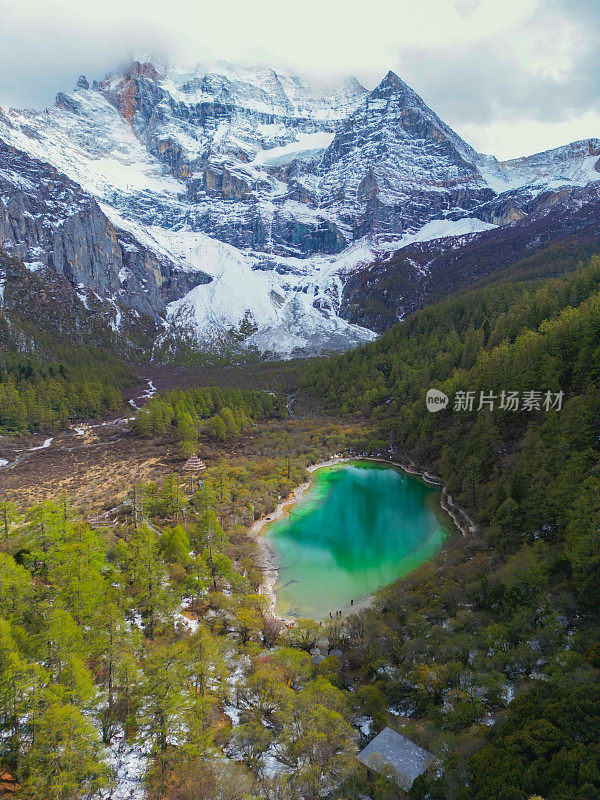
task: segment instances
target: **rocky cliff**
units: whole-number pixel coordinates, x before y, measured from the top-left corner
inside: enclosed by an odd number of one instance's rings
[[[134,310],[156,320],[164,316],[168,303],[184,295],[197,285],[211,280],[205,273],[181,269],[176,263],[160,257],[129,233],[116,227],[103,212],[97,201],[55,168],[26,154],[0,140],[0,248],[19,259],[32,272],[51,269],[84,294],[92,293],[113,305],[116,319],[121,308]]]

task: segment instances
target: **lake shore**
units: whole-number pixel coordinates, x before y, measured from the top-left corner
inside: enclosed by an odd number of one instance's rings
[[[383,457],[364,457],[360,460],[377,461],[395,466],[408,474],[415,475],[428,484],[441,488],[440,506],[450,517],[454,524],[463,535],[470,535],[475,534],[478,530],[478,525],[468,514],[463,508],[456,504],[439,477],[426,470],[420,469],[410,461],[399,461]]]
[[[249,528],[248,533],[257,543],[261,550],[262,562],[259,566],[263,573],[263,582],[259,590],[269,599],[270,612],[274,616],[278,616],[275,611],[277,599],[275,588],[279,574],[279,570],[275,553],[262,533],[266,526],[288,515],[290,507],[295,505],[302,500],[312,483],[312,477],[309,480],[297,486],[291,494],[278,504],[273,512],[256,520]],[[328,460],[309,466],[306,471],[310,474],[322,468],[354,460],[350,457],[334,456]]]
[[[273,512],[258,519],[250,527],[248,531],[250,535],[257,543],[261,551],[261,568],[264,578],[259,591],[268,598],[270,614],[279,619],[283,619],[276,612],[277,596],[275,588],[279,575],[279,568],[276,555],[263,533],[266,526],[286,516],[289,512],[290,508],[302,500],[312,484],[312,474],[309,480],[299,485],[289,496],[279,503]],[[416,476],[428,484],[441,488],[440,506],[448,515],[456,527],[464,535],[476,533],[477,525],[462,508],[455,504],[438,477],[425,470],[421,470],[409,461],[402,461],[380,456],[336,456],[307,467],[309,475],[320,469],[359,460],[384,463],[397,468],[410,475]],[[371,606],[375,598],[375,593],[356,600],[340,609],[342,619]],[[325,621],[329,610],[322,616]]]

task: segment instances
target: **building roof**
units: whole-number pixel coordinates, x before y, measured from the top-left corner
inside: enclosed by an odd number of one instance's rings
[[[204,462],[195,455],[190,456],[181,469],[192,471],[202,471],[206,468]]]
[[[400,734],[386,726],[357,756],[359,761],[375,771],[382,772],[388,769],[392,769],[400,786],[406,790],[410,789],[415,779],[424,772],[431,763],[435,760],[435,756]]]

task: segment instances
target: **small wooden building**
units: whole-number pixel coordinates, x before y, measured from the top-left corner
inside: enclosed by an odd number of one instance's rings
[[[357,755],[358,760],[370,769],[380,773],[390,773],[403,790],[408,791],[418,776],[424,773],[435,759],[434,755],[417,745],[409,739],[387,727],[386,727]]]

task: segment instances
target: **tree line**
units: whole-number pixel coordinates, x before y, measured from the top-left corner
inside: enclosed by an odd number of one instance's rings
[[[278,419],[287,414],[285,404],[280,397],[271,392],[246,389],[226,388],[210,386],[164,393],[152,399],[136,413],[134,429],[137,434],[145,437],[168,436],[180,443],[182,455],[188,455],[196,450],[199,433],[203,433],[223,442],[233,436],[238,436],[259,421]]]
[[[7,434],[52,432],[65,426],[74,419],[94,416],[118,410],[123,404],[122,388],[132,377],[132,371],[116,360],[98,353],[81,353],[68,360],[46,360],[34,355],[0,352],[0,432]]]

